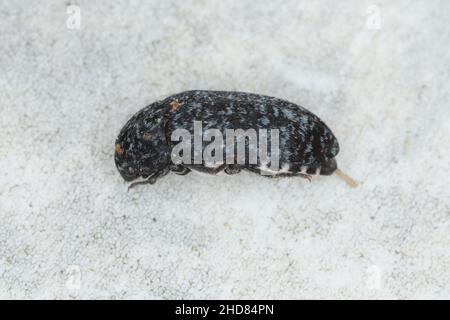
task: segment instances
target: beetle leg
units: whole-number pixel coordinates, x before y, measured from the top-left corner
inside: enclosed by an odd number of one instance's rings
[[[312,177],[311,175],[303,174],[299,174],[299,176],[309,181],[310,182],[312,181]]]
[[[177,166],[172,166],[170,170],[175,173],[179,175],[184,175],[188,174],[191,170],[188,168],[184,166],[180,165],[175,165]]]
[[[147,180],[134,182],[129,185],[128,187],[128,191],[137,185],[150,184],[154,184],[157,180],[158,178],[167,174],[168,172],[168,170],[162,170],[158,172],[149,177]]]
[[[227,165],[224,170],[225,173],[229,175],[237,174],[241,172],[241,168],[237,165]]]
[[[137,185],[150,184],[154,184],[156,182],[157,176],[156,178],[154,174],[153,176],[149,177],[147,180],[135,182],[131,183],[128,187],[128,191],[133,188]]]

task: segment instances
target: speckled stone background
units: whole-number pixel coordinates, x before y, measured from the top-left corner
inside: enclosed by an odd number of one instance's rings
[[[30,1],[2,0],[0,8],[0,298],[450,298],[450,145],[450,87],[450,1],[300,1],[296,0],[174,1]],[[339,166],[361,184],[352,190],[336,177],[319,177],[309,184],[303,179],[273,180],[246,174],[231,177],[167,176],[155,185],[138,188],[129,193],[113,165],[113,142],[124,122],[139,109],[159,98],[187,89],[241,90],[281,97],[309,108],[331,127],[341,143]],[[77,10],[69,5],[79,6],[81,21],[77,30]]]

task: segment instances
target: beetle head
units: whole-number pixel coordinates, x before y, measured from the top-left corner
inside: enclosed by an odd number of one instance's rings
[[[165,133],[165,125],[164,110],[156,103],[147,107],[140,111],[131,118],[122,129],[115,143],[115,163],[118,170],[125,181],[132,181],[138,178],[148,178],[166,168],[170,162],[170,155],[169,148],[166,142]]]

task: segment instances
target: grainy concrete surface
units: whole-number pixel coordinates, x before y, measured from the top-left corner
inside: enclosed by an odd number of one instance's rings
[[[230,1],[30,1],[2,0],[0,12],[0,298],[450,298],[450,148],[450,90],[450,1],[300,1],[296,0]],[[155,185],[138,188],[129,193],[113,165],[113,144],[119,129],[134,112],[157,99],[188,89],[240,90],[281,97],[303,105],[321,117],[333,130],[341,143],[339,166],[361,183],[353,190],[335,177],[314,179],[310,184],[301,179],[272,180],[246,174],[231,177],[167,176]],[[77,10],[69,5],[78,5],[81,19],[77,30]]]

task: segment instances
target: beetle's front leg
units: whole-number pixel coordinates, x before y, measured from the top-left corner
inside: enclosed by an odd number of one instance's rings
[[[158,178],[166,175],[169,171],[169,169],[164,169],[162,170],[161,170],[149,177],[147,180],[134,182],[129,185],[128,187],[128,191],[133,188],[137,185],[150,184],[155,184]]]

